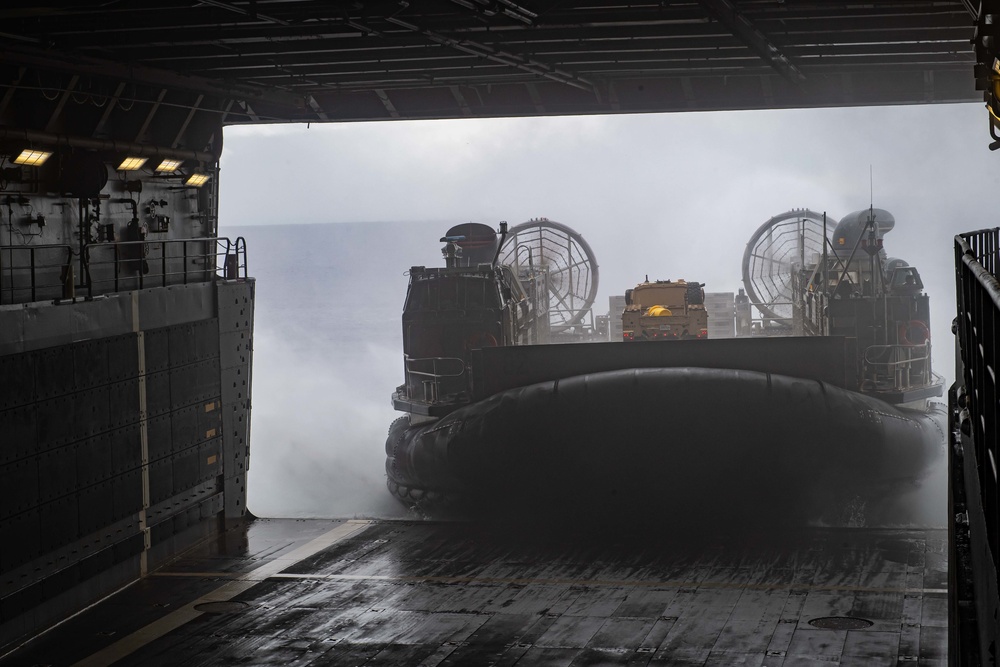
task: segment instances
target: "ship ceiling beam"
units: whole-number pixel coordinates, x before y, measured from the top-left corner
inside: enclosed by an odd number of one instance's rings
[[[50,133],[54,131],[57,125],[59,118],[79,80],[79,75],[73,75],[68,84],[59,98],[58,102],[45,127],[44,131]]]
[[[306,95],[306,101],[308,106],[316,115],[319,120],[324,121],[330,120],[329,116],[323,109],[313,95]]]
[[[687,107],[692,109],[697,108],[697,100],[694,93],[690,76],[681,76],[681,84],[682,90]]]
[[[284,26],[288,26],[292,24],[287,21],[259,13],[255,8],[257,3],[253,1],[250,2],[251,9],[248,10],[230,3],[213,0],[199,0],[199,4],[212,6],[248,16],[253,19]]]
[[[621,112],[620,101],[617,94],[614,81],[609,81],[607,87],[607,96],[608,104],[613,112]]]
[[[776,70],[787,80],[794,85],[798,85],[805,81],[805,76],[781,51],[778,47],[745,16],[740,12],[730,0],[698,0],[702,5],[721,23]]]
[[[261,119],[250,104],[244,100],[239,101],[240,106],[244,109],[245,114],[250,118],[252,122],[259,123]]]
[[[20,86],[28,70],[26,67],[20,67],[17,76],[10,86],[9,85],[0,103],[0,118],[3,118],[16,92]]]
[[[47,95],[29,125],[43,127],[70,74],[81,76],[76,89],[99,90],[102,101],[124,82],[113,109],[92,109],[81,135],[132,140],[139,120],[118,123],[118,113],[133,101],[139,104],[135,113],[145,114],[162,87],[168,90],[148,134],[167,146],[197,95],[204,96],[185,133],[186,140],[202,129],[201,119],[217,113],[223,124],[593,113],[912,103],[976,100],[973,81],[963,79],[974,60],[968,7],[976,0],[909,0],[849,3],[831,0],[681,0],[677,2],[612,3],[605,0],[410,0],[321,1],[317,0],[135,0],[128,2],[48,3],[0,8],[0,54],[8,103],[3,120],[16,120],[13,111],[34,96]],[[36,71],[64,75],[59,90],[29,84]],[[68,104],[59,120],[60,127],[73,108]]]
[[[387,93],[381,89],[377,89],[374,91],[386,110],[392,118],[400,118],[400,113],[390,99]]]
[[[428,50],[418,52],[356,53],[336,54],[290,53],[260,60],[230,55],[200,58],[193,54],[184,60],[170,62],[171,66],[210,73],[218,78],[272,76],[283,73],[289,76],[312,72],[331,75],[343,72],[371,73],[378,66],[382,72],[418,72],[439,67],[472,68],[498,64],[465,54]],[[657,44],[613,43],[589,50],[577,44],[535,48],[533,57],[575,68],[581,68],[600,62],[635,62],[686,61],[715,62],[717,66],[736,58],[761,60],[740,43],[706,42],[679,44]],[[902,56],[968,61],[966,38],[946,41],[896,42],[884,39],[869,43],[857,40],[849,44],[827,45],[817,42],[800,42],[786,45],[785,52],[794,57],[804,66],[803,58],[828,59],[866,55],[897,54]]]
[[[340,17],[323,17],[287,30],[262,24],[180,24],[169,26],[157,21],[128,24],[110,28],[105,25],[83,26],[76,24],[61,29],[48,27],[47,34],[64,49],[75,50],[92,46],[97,39],[103,52],[117,54],[154,47],[178,46],[183,51],[195,47],[238,48],[240,52],[250,56],[256,48],[274,50],[277,44],[285,48],[295,44],[342,43],[345,47],[374,48],[367,36],[375,32],[401,46],[420,45],[407,32],[390,30],[375,31],[370,27],[362,27],[356,20]],[[625,22],[602,21],[588,15],[586,22],[559,24],[541,24],[530,29],[519,26],[479,25],[452,22],[441,26],[422,24],[425,29],[461,37],[469,36],[484,43],[497,42],[511,45],[521,43],[540,44],[548,41],[587,42],[608,38],[691,36],[718,31],[718,23],[710,21],[702,10],[699,17],[668,21],[652,20]],[[922,10],[906,12],[885,10],[878,12],[840,14],[829,12],[813,16],[795,13],[792,9],[779,12],[756,12],[753,24],[764,35],[772,28],[780,30],[782,34],[809,34],[821,32],[852,34],[905,34],[913,30],[969,29],[966,11]]]
[[[455,85],[451,85],[449,88],[453,97],[462,113],[463,116],[472,116],[472,111],[464,95],[461,91],[459,86]]]
[[[147,115],[135,138],[135,143],[142,143],[154,118],[159,110],[168,90],[165,89],[161,89],[156,100],[151,106]]]
[[[429,60],[386,67],[377,74],[361,66],[339,67],[319,63],[302,65],[285,71],[266,66],[229,70],[230,75],[251,77],[260,84],[267,82],[293,89],[309,90],[309,86],[324,86],[360,82],[370,87],[384,87],[389,82],[423,84],[442,81],[443,77],[476,78],[482,82],[494,75],[504,78],[525,77],[495,63],[467,63],[460,60]],[[804,50],[797,52],[800,63],[815,68],[851,68],[870,65],[969,66],[969,60],[965,55],[945,49],[922,52],[908,52],[890,45],[881,45],[875,48],[852,48],[839,52],[824,54],[820,51]],[[636,70],[651,73],[657,71],[693,71],[711,58],[706,54],[685,52],[643,57],[637,54],[623,54],[588,59],[585,66],[592,72]],[[713,72],[746,73],[750,70],[774,71],[757,57],[743,49],[718,49]]]
[[[525,83],[529,96],[534,106],[537,113],[541,114],[545,114],[545,106],[539,93],[537,88],[533,82]]]
[[[453,4],[459,5],[475,12],[481,16],[492,17],[499,13],[514,19],[528,25],[534,25],[534,20],[537,19],[538,15],[508,0],[497,0],[497,2],[491,2],[480,0],[476,2],[471,2],[468,0],[451,0]]]
[[[568,72],[557,69],[532,59],[526,59],[510,53],[493,49],[487,45],[464,39],[456,39],[430,31],[396,17],[386,17],[387,21],[399,26],[421,34],[435,42],[462,52],[482,58],[583,90],[590,92],[594,90],[594,84],[588,80]]]
[[[263,101],[281,107],[302,110],[304,103],[302,96],[275,89],[234,84],[223,81],[193,75],[189,75],[127,63],[104,60],[79,54],[67,54],[63,57],[55,56],[45,51],[29,47],[6,45],[0,49],[0,61],[28,65],[40,68],[142,83],[174,89],[242,99]]]
[[[126,82],[119,82],[113,95],[108,99],[101,117],[93,131],[92,136],[98,137],[104,133],[104,129],[112,113],[118,104],[124,91],[126,86]]]
[[[233,104],[235,104],[235,100],[229,98],[226,102],[225,106],[222,111],[221,118],[221,122],[224,127],[231,111]]]
[[[774,106],[774,98],[773,89],[770,76],[764,75],[760,75],[761,93],[766,105],[769,106]]]
[[[204,94],[199,94],[196,100],[189,110],[170,147],[175,148],[180,145],[189,125],[198,111],[204,99]]]

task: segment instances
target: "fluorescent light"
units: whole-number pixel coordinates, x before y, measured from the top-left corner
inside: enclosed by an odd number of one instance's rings
[[[147,158],[141,157],[126,157],[117,168],[120,171],[134,171],[139,169],[147,162]]]
[[[21,152],[19,156],[14,159],[14,164],[19,164],[29,166],[41,166],[52,154],[51,152],[39,151],[28,149],[26,149]]]
[[[163,159],[155,170],[156,172],[171,173],[179,169],[182,164],[183,160]]]
[[[186,186],[200,187],[206,183],[209,180],[210,176],[205,174],[195,173],[189,177],[185,183]]]

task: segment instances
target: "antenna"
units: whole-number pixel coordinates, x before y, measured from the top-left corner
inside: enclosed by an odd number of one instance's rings
[[[873,167],[870,162],[870,210],[873,209]]]

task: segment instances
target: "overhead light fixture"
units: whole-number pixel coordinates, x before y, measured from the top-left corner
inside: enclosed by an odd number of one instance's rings
[[[135,171],[140,169],[147,162],[147,158],[143,157],[126,157],[116,169],[120,171]]]
[[[154,171],[164,173],[172,173],[178,170],[181,167],[183,160],[163,159]]]
[[[209,180],[210,176],[206,174],[194,173],[189,177],[185,183],[186,186],[199,187],[203,185]]]
[[[13,160],[14,164],[17,164],[29,166],[41,166],[52,154],[51,152],[31,150],[32,149],[25,149]]]
[[[994,57],[992,68],[992,72],[989,91],[985,94],[986,105],[990,118],[989,128],[990,134],[993,140],[988,146],[991,151],[1000,150],[1000,135],[997,131],[1000,127],[1000,59]]]

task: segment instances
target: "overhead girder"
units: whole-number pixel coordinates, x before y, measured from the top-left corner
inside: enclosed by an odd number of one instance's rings
[[[302,96],[288,93],[279,89],[272,89],[246,84],[236,84],[189,74],[182,74],[171,70],[113,61],[81,55],[52,53],[28,47],[3,45],[0,51],[6,61],[35,67],[39,69],[84,74],[103,79],[114,79],[161,86],[173,89],[239,98],[265,100],[271,104],[302,108],[304,103]]]
[[[796,85],[802,82],[806,77],[784,53],[742,13],[737,8],[730,0],[700,0],[701,4],[717,19],[742,41],[755,53],[771,66],[788,81]]]
[[[395,18],[391,17],[386,19],[395,24],[421,34],[438,44],[474,57],[486,59],[521,71],[585,90],[593,89],[593,83],[575,74],[552,66],[532,58],[526,58],[510,52],[493,48],[488,45],[466,39],[455,39]]]
[[[199,0],[200,4],[204,5],[208,5],[248,16],[253,19],[258,19],[270,23],[281,25],[289,25],[289,22],[263,14],[257,12],[255,8],[256,3],[251,1],[249,9],[241,7],[233,3],[223,2],[219,0]]]
[[[569,3],[540,0],[427,0],[407,5],[391,0],[331,3],[308,0],[217,1],[192,4],[175,0],[92,5],[49,3],[43,9],[20,2],[1,10],[0,54],[10,67],[0,86],[19,86],[16,66],[101,79],[110,91],[124,81],[123,100],[133,85],[168,91],[164,104],[180,104],[185,110],[177,123],[196,125],[203,114],[217,114],[224,123],[422,118],[790,107],[970,100],[975,97],[968,71],[973,61],[968,3],[924,0],[847,6],[842,3],[714,0],[618,5],[601,0],[579,0]]]

